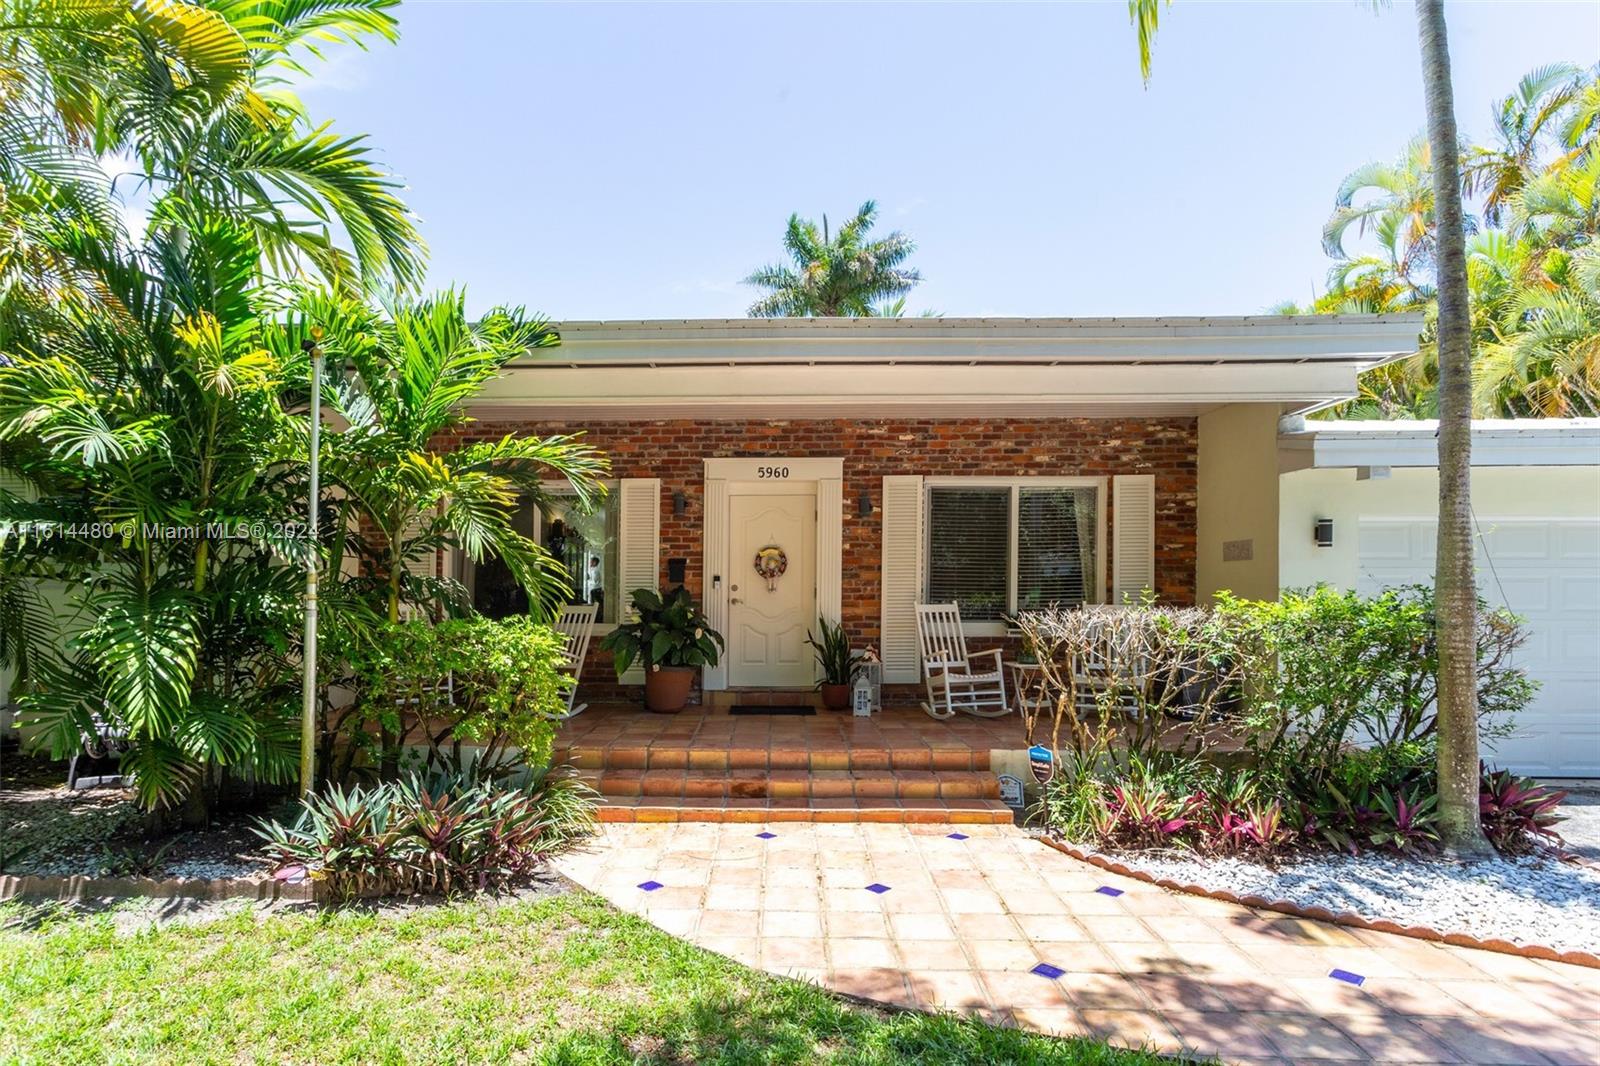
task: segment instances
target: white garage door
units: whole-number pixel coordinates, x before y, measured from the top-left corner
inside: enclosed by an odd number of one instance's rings
[[[1529,636],[1516,662],[1543,685],[1528,708],[1519,716],[1515,735],[1497,742],[1485,761],[1526,774],[1550,777],[1600,777],[1600,521],[1589,519],[1480,518],[1477,558],[1480,595],[1493,604],[1503,604],[1526,619]],[[1360,592],[1370,595],[1385,586],[1433,582],[1436,529],[1435,519],[1362,519],[1359,526]]]

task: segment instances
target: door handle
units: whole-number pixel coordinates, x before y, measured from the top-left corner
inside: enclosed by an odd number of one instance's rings
[[[730,604],[739,604],[743,601],[740,598],[734,597],[729,599]]]

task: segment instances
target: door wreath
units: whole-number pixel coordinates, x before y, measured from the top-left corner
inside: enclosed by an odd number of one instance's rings
[[[766,581],[768,590],[775,591],[777,579],[785,573],[787,568],[787,555],[781,548],[775,545],[769,545],[757,551],[754,561],[754,568],[757,574]]]

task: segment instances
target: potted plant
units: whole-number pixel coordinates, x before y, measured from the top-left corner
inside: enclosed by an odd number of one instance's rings
[[[851,702],[851,687],[861,671],[860,655],[852,651],[848,638],[841,624],[832,625],[824,618],[819,618],[820,642],[808,631],[806,643],[814,649],[816,659],[825,676],[818,686],[825,707],[831,710],[849,709]]]
[[[663,596],[654,589],[635,589],[629,594],[638,620],[622,623],[603,638],[600,646],[611,653],[619,677],[638,660],[645,667],[645,704],[650,711],[673,714],[685,706],[694,675],[700,667],[717,665],[724,642],[722,636],[713,630],[690,595],[681,585]]]

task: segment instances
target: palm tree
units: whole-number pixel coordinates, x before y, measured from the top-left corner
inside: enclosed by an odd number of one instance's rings
[[[1476,591],[1471,534],[1470,449],[1472,407],[1472,335],[1465,242],[1467,220],[1462,209],[1458,143],[1442,0],[1418,0],[1416,7],[1429,148],[1432,155],[1433,210],[1438,234],[1430,251],[1436,267],[1440,501],[1436,572],[1436,629],[1440,660],[1437,709],[1440,841],[1447,851],[1475,858],[1492,852],[1479,824],[1476,662]],[[1137,30],[1142,72],[1148,81],[1152,43],[1157,27],[1161,0],[1130,0],[1130,16]]]
[[[469,421],[462,404],[515,359],[560,340],[546,322],[515,309],[495,309],[473,323],[466,317],[463,293],[450,291],[422,300],[393,302],[378,313],[358,301],[318,292],[302,302],[297,322],[276,342],[295,351],[310,321],[325,327],[323,346],[334,366],[345,360],[350,369],[327,384],[324,401],[346,426],[324,437],[323,472],[331,492],[326,505],[333,527],[358,531],[350,548],[373,575],[374,592],[390,622],[399,620],[404,605],[436,611],[461,604],[460,590],[449,580],[424,575],[440,550],[459,549],[477,563],[490,553],[502,559],[533,600],[546,606],[560,602],[568,592],[562,566],[537,543],[513,529],[512,518],[520,499],[544,500],[546,476],[562,477],[584,502],[603,492],[596,479],[606,473],[605,457],[573,436],[518,437],[464,444],[454,438]]]
[[[99,293],[95,303],[18,301],[11,310],[28,318],[23,338],[44,338],[48,344],[9,344],[0,375],[0,439],[8,466],[32,491],[0,500],[0,575],[60,581],[80,629],[60,655],[42,638],[28,697],[53,756],[66,756],[102,717],[126,732],[131,746],[123,762],[147,806],[171,806],[194,795],[219,767],[246,768],[257,781],[291,780],[294,764],[292,718],[285,719],[292,667],[273,636],[293,626],[296,572],[284,563],[306,558],[306,543],[279,527],[292,497],[283,486],[297,443],[277,401],[280,365],[264,348],[264,291],[252,283],[260,253],[251,231],[234,220],[192,218],[182,240],[164,228],[137,254],[129,256],[113,241],[98,248],[81,240],[70,251],[80,276]]]
[[[99,167],[100,157],[122,155],[133,169],[124,179],[148,195],[150,225],[183,227],[187,213],[203,206],[210,213],[226,212],[256,233],[263,257],[282,276],[309,266],[337,284],[390,283],[411,287],[421,281],[424,251],[412,219],[398,198],[399,181],[375,167],[360,137],[344,137],[311,122],[286,81],[331,42],[396,37],[392,0],[102,0],[0,0],[0,183],[23,192],[24,205],[43,202],[59,212],[62,208],[104,222],[110,209],[109,182]]]
[[[1514,196],[1540,169],[1540,148],[1551,128],[1559,125],[1580,92],[1583,83],[1578,68],[1569,64],[1553,64],[1538,68],[1523,77],[1514,92],[1503,98],[1493,112],[1493,132],[1496,143],[1492,147],[1474,146],[1467,150],[1461,167],[1465,194],[1482,196],[1485,222],[1499,226]]]
[[[1341,183],[1335,196],[1335,209],[1323,229],[1323,247],[1331,257],[1349,262],[1343,242],[1349,229],[1354,226],[1359,234],[1373,233],[1384,250],[1392,275],[1405,287],[1417,292],[1425,284],[1412,279],[1415,271],[1429,271],[1433,265],[1437,228],[1435,224],[1432,155],[1428,141],[1420,136],[1412,141],[1400,160],[1394,163],[1370,163],[1349,174]]]
[[[1477,603],[1471,499],[1472,336],[1457,136],[1443,0],[1417,0],[1416,9],[1429,142],[1434,156],[1433,181],[1438,233],[1436,245],[1438,404],[1438,466],[1439,492],[1435,584],[1436,630],[1439,664],[1437,683],[1438,809],[1440,842],[1449,852],[1468,858],[1493,854],[1479,824],[1479,761],[1477,669]]]
[[[878,303],[904,294],[922,280],[918,271],[900,266],[915,251],[915,243],[897,231],[877,240],[866,239],[877,218],[877,204],[869,200],[840,228],[837,236],[830,237],[826,215],[820,229],[814,222],[790,215],[783,243],[793,265],[777,264],[758,269],[745,279],[745,283],[767,290],[767,294],[750,306],[750,317],[864,317],[876,315]]]

